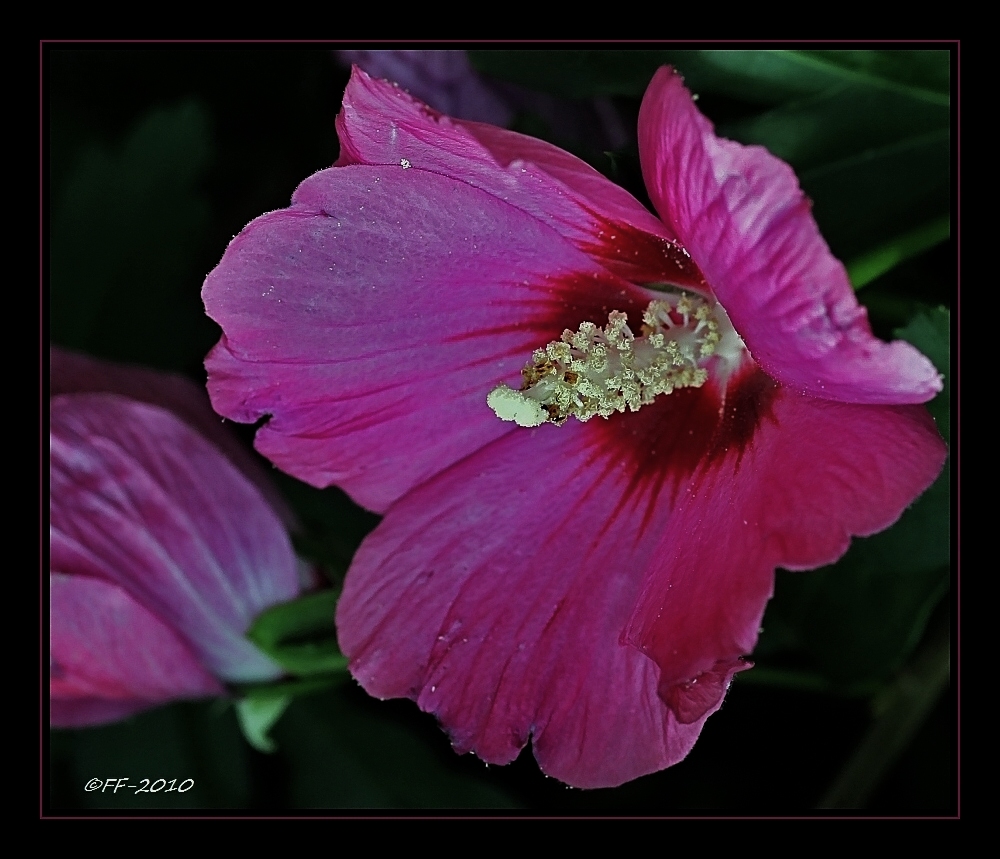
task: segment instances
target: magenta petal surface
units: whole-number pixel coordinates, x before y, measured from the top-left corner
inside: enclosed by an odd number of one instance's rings
[[[52,573],[90,577],[116,585],[178,633],[210,671],[227,681],[253,681],[279,676],[280,670],[243,636],[256,614],[299,593],[296,564],[284,526],[253,485],[211,444],[170,413],[159,408],[107,394],[58,395],[51,400],[50,462],[51,564]]]
[[[257,434],[256,448],[283,469],[318,487],[338,483],[364,506],[379,511],[429,477],[511,430],[485,406],[485,396],[499,381],[515,382],[530,352],[586,318],[605,323],[609,306],[642,305],[639,291],[586,257],[539,220],[468,184],[423,171],[353,165],[324,171],[305,181],[295,193],[293,208],[263,216],[238,235],[204,285],[203,296],[208,314],[222,326],[226,335],[208,358],[209,388],[215,410],[236,421],[251,422],[271,416]]]
[[[608,224],[618,224],[668,239],[674,238],[666,227],[630,195],[584,162],[551,144],[487,124],[456,120],[436,112],[387,81],[375,80],[356,67],[346,90],[337,126],[342,148],[338,165],[355,163],[399,166],[403,161],[413,169],[430,171],[473,185],[549,224],[576,245],[589,244]]]
[[[819,397],[847,402],[896,404],[925,402],[941,390],[941,379],[932,364],[912,346],[901,341],[885,343],[872,336],[865,309],[859,306],[842,264],[832,256],[810,213],[810,207],[790,167],[760,147],[748,147],[715,137],[711,123],[697,110],[679,75],[667,67],[657,72],[643,100],[639,118],[640,155],[646,185],[656,209],[706,277],[756,362],[775,379],[790,387]]]
[[[90,577],[53,574],[50,578],[51,602],[51,647],[50,684],[51,724],[58,727],[76,727],[113,721],[178,698],[196,698],[224,694],[224,688],[201,663],[190,646],[156,616],[116,584]]]
[[[661,667],[661,695],[674,706],[682,720],[697,718],[722,699],[726,677],[755,646],[765,605],[772,593],[774,568],[809,569],[833,563],[847,550],[851,536],[864,536],[888,527],[937,476],[947,451],[925,409],[915,406],[875,407],[829,402],[779,388],[770,399],[767,417],[757,426],[751,444],[739,455],[706,461],[681,493],[665,530],[624,636]]]
[[[409,696],[440,719],[458,752],[473,751],[488,763],[509,763],[532,737],[536,759],[546,773],[579,787],[611,786],[676,763],[688,753],[702,727],[702,718],[681,725],[657,695],[658,673],[655,663],[620,640],[669,515],[669,504],[653,506],[630,492],[630,473],[589,425],[572,424],[559,428],[548,426],[507,436],[420,487],[391,508],[381,526],[363,542],[349,573],[337,613],[338,638],[356,679],[375,697]]]
[[[441,720],[458,752],[471,750],[490,763],[507,763],[531,739],[544,772],[580,787],[610,786],[675,763],[689,751],[706,717],[718,708],[734,673],[748,667],[777,565],[794,569],[829,564],[846,550],[850,537],[885,528],[936,477],[946,452],[925,409],[909,406],[875,408],[819,400],[780,388],[754,369],[733,384],[723,411],[715,388],[674,394],[638,422],[630,416],[510,434],[402,498],[360,548],[346,582],[337,617],[341,645],[359,682],[376,697],[410,697]]]

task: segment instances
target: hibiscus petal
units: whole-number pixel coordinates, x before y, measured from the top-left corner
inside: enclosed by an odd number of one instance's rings
[[[772,592],[774,568],[809,569],[835,562],[847,550],[851,536],[871,534],[890,526],[939,473],[947,452],[926,409],[915,406],[874,407],[825,401],[779,388],[770,400],[767,417],[758,423],[751,442],[735,456],[735,450],[708,457],[678,499],[624,637],[660,664],[662,696],[676,708],[682,720],[698,718],[721,701],[727,676],[755,645],[765,605]],[[744,404],[729,402],[729,409],[746,409]]]
[[[51,602],[51,679],[50,684],[51,724],[58,727],[76,727],[113,721],[174,699],[208,697],[225,693],[220,683],[204,668],[188,644],[158,618],[116,584],[92,578],[54,573],[50,578]]]
[[[185,638],[208,668],[224,679],[238,682],[276,677],[281,672],[242,635],[261,610],[298,594],[296,562],[282,523],[249,481],[218,450],[179,419],[161,409],[108,394],[72,394],[51,399],[50,463],[51,561],[53,572],[94,577],[117,585]]]
[[[408,165],[411,169],[431,171],[477,187],[547,223],[576,246],[607,264],[613,271],[637,283],[666,280],[692,286],[700,279],[687,258],[674,242],[672,233],[631,195],[578,158],[551,144],[487,124],[451,119],[424,105],[395,85],[374,79],[355,67],[336,123],[342,147],[338,165],[353,164]]]
[[[706,717],[717,709],[734,672],[747,668],[777,566],[812,567],[831,562],[845,552],[851,536],[886,528],[937,475],[946,452],[924,408],[859,406],[820,400],[782,389],[753,367],[721,389],[713,385],[677,392],[636,414],[511,434],[402,498],[360,548],[347,578],[337,617],[340,641],[355,677],[373,696],[409,696],[442,721],[458,751],[472,750],[489,762],[508,763],[531,736],[542,770],[575,786],[609,786],[675,763],[687,753]]]
[[[644,178],[653,204],[701,269],[757,363],[785,385],[824,398],[856,403],[916,403],[930,400],[941,388],[941,378],[931,363],[912,346],[901,341],[885,343],[872,336],[865,309],[859,306],[842,264],[832,256],[809,211],[810,207],[790,167],[760,147],[747,147],[715,137],[711,123],[697,110],[679,75],[667,67],[658,70],[643,100],[639,118],[639,146]]]
[[[217,412],[246,423],[271,415],[257,435],[256,448],[284,470],[318,487],[337,483],[368,508],[381,511],[415,485],[509,431],[512,426],[497,420],[486,404],[486,395],[499,382],[515,382],[533,350],[588,319],[603,325],[612,307],[645,307],[641,291],[611,275],[538,220],[470,185],[425,171],[356,166],[328,169],[308,179],[296,192],[292,209],[269,214],[251,224],[232,242],[219,266],[206,279],[203,295],[208,313],[223,327],[226,335],[207,360],[209,390]]]
[[[532,737],[535,755],[544,772],[579,787],[611,786],[676,763],[689,752],[704,718],[682,726],[657,694],[658,672],[653,662],[619,641],[669,513],[669,504],[656,505],[631,490],[631,474],[614,447],[604,446],[595,422],[517,432],[501,439],[413,492],[391,508],[380,526],[364,541],[351,567],[337,611],[338,636],[354,676],[369,693],[379,697],[408,696],[439,718],[459,753],[471,750],[489,763],[508,763]]]
[[[111,393],[164,408],[180,418],[220,449],[256,486],[290,529],[295,530],[298,525],[294,514],[259,463],[212,409],[205,388],[182,376],[138,366],[120,364],[101,360],[55,346],[50,346],[50,396],[66,393]]]

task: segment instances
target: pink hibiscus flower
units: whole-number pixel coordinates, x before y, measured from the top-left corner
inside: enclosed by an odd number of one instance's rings
[[[777,565],[797,571],[831,563],[844,553],[851,537],[885,529],[935,479],[945,459],[945,447],[923,406],[942,385],[931,363],[909,345],[875,340],[844,272],[820,236],[791,169],[761,149],[717,139],[675,72],[665,67],[656,74],[643,101],[638,128],[643,174],[659,219],[589,166],[548,144],[494,127],[451,119],[355,69],[337,123],[342,149],[338,163],[303,182],[288,209],[264,215],[235,238],[203,288],[207,311],[225,333],[207,360],[212,405],[228,418],[249,422],[266,417],[255,446],[279,467],[316,486],[338,485],[384,518],[355,555],[337,612],[338,636],[354,677],[374,696],[411,698],[439,718],[458,752],[472,751],[489,763],[509,763],[530,740],[542,770],[574,786],[612,786],[682,760],[755,644]]]
[[[265,478],[238,445],[207,440],[223,434],[201,390],[185,379],[144,369],[120,367],[53,348],[51,356],[50,451],[51,725],[73,727],[112,721],[172,700],[225,694],[224,683],[268,680],[281,675],[281,670],[243,635],[258,612],[299,595],[298,564],[279,514],[257,487]]]

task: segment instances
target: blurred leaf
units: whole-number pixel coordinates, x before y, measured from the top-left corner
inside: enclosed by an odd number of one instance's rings
[[[880,247],[887,237],[898,236],[949,216],[951,205],[950,167],[950,133],[947,128],[921,136],[906,139],[804,172],[799,177],[803,190],[813,200],[815,216],[825,238],[838,259],[851,259],[866,255]]]
[[[950,96],[950,51],[946,49],[926,50],[839,50],[796,52],[813,57],[815,61],[837,67],[866,80],[884,85],[896,84],[913,96],[946,104]]]
[[[244,736],[250,745],[262,753],[273,753],[276,749],[276,743],[268,736],[271,729],[281,717],[291,701],[289,697],[266,698],[245,698],[236,702],[235,709],[239,724]]]
[[[929,103],[899,91],[861,84],[843,84],[810,97],[785,103],[770,110],[718,128],[720,134],[746,143],[763,145],[773,154],[789,162],[800,172],[937,132],[947,133],[950,129],[950,112],[948,104]]]
[[[53,202],[50,248],[50,334],[56,342],[110,358],[128,358],[164,368],[184,369],[205,352],[213,331],[200,306],[200,280],[204,273],[197,270],[196,259],[208,220],[208,206],[197,187],[211,156],[212,146],[206,111],[191,100],[171,109],[153,110],[135,125],[120,148],[112,152],[94,144],[82,154],[70,175],[63,198]]]
[[[119,723],[61,733],[70,740],[72,746],[70,770],[74,795],[61,799],[77,808],[114,809],[137,809],[244,808],[250,803],[250,760],[230,707],[219,707],[219,702],[185,702],[139,714]],[[151,789],[157,779],[181,781],[192,778],[195,786],[184,792]],[[94,779],[126,779],[116,793],[111,786],[103,791],[84,791],[84,785]],[[142,779],[148,779],[149,792],[137,792],[143,785]]]
[[[719,94],[751,103],[763,105],[776,105],[817,94],[843,85],[845,81],[844,75],[836,65],[816,61],[806,52],[767,50],[703,50],[699,51],[670,51],[670,62],[681,72],[691,92]]]
[[[949,51],[874,51],[689,50],[665,52],[670,63],[676,66],[693,92],[717,93],[752,103],[775,105],[851,85],[888,89],[930,102],[948,104],[950,56]]]
[[[540,91],[572,98],[583,98],[599,95],[641,96],[658,66],[672,63],[681,73],[692,92],[711,92],[758,104],[774,105],[850,83],[858,83],[903,91],[913,97],[939,103],[948,101],[950,54],[947,50],[898,51],[664,50],[615,50],[561,50],[469,51],[473,63],[480,72]]]
[[[850,694],[869,694],[897,670],[919,641],[933,610],[948,589],[948,567],[916,570],[883,567],[864,547],[864,541],[856,540],[847,554],[836,566],[804,574],[780,573],[776,590],[769,612],[782,616],[783,622],[794,626],[798,633],[798,648],[809,656],[816,669],[830,681],[833,687]],[[765,630],[771,620],[765,615]]]
[[[416,717],[416,706],[409,702],[377,702],[349,683],[341,687],[294,701],[274,731],[284,760],[289,763],[290,805],[296,808],[510,808],[518,806],[500,789],[489,784],[483,764],[470,756],[456,756],[429,717],[400,719],[400,713]]]
[[[950,645],[949,624],[943,623],[931,635],[916,657],[900,673],[875,702],[875,719],[866,736],[819,804],[818,808],[863,808],[890,768],[908,747],[947,686],[950,673]]]
[[[852,261],[847,267],[850,280],[855,289],[859,289],[894,268],[899,264],[950,238],[950,216],[945,216],[891,240],[863,256]]]
[[[334,627],[334,614],[339,593],[335,590],[324,590],[273,606],[257,617],[246,636],[286,670],[294,674],[309,675],[347,669],[347,661],[337,646]]]
[[[816,671],[776,668],[758,664],[750,671],[742,672],[739,681],[742,684],[778,687],[786,689],[791,689],[803,692],[826,693],[834,691],[834,686],[828,678]],[[769,650],[773,651],[773,622],[769,618],[768,635],[758,645],[754,652],[758,658],[765,657]]]
[[[946,568],[950,562],[950,461],[946,461],[943,470],[935,482],[905,513],[899,522],[892,528],[868,538],[859,545],[864,547],[864,554],[872,564],[881,568],[894,568],[920,574]]]

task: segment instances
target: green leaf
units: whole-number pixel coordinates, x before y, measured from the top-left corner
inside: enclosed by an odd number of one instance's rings
[[[346,683],[307,698],[296,698],[274,731],[282,758],[287,765],[291,808],[517,808],[517,804],[495,781],[483,763],[471,755],[457,756],[431,716],[420,715],[414,703],[407,701],[381,702],[368,697],[354,683]]]
[[[266,698],[245,698],[237,701],[235,707],[240,727],[245,737],[252,747],[264,753],[273,753],[276,749],[276,745],[269,735],[270,730],[278,721],[292,699],[288,697]]]
[[[699,51],[669,51],[669,60],[681,73],[692,92],[718,94],[756,104],[775,105],[810,96],[843,85],[844,75],[833,65],[811,60],[808,52],[769,50],[699,50]]]
[[[949,216],[951,204],[950,165],[950,130],[944,129],[901,140],[805,171],[799,177],[803,190],[813,200],[815,217],[834,254],[840,259],[852,259],[870,254],[882,245],[886,236],[900,236],[920,229]]]
[[[721,95],[754,104],[777,105],[849,86],[875,88],[938,105],[948,105],[951,54],[946,50],[918,51],[817,51],[755,50],[670,50],[651,53],[644,61],[672,64],[680,71],[692,92]],[[638,74],[639,61],[628,57],[632,52],[624,51],[623,65],[634,62]]]
[[[948,566],[950,562],[950,520],[951,498],[950,461],[946,461],[942,472],[931,487],[906,510],[898,523],[889,529],[857,543],[847,561],[847,566],[858,565],[915,576],[913,582],[918,591],[923,586],[927,601],[946,589]],[[945,308],[938,309],[916,315],[908,326],[895,332],[896,336],[911,343],[928,357],[943,376],[943,390],[927,405],[946,443],[950,439],[950,314]],[[916,611],[926,613],[930,608],[918,598]],[[920,635],[915,629],[909,636],[910,641]]]
[[[696,79],[690,81],[692,88],[701,75],[706,75],[705,88],[750,101],[778,103],[850,85],[857,85],[888,90],[913,98],[947,106],[949,94],[950,53],[946,51],[738,51],[698,51]],[[684,56],[676,56],[677,66],[684,73]]]
[[[675,65],[693,92],[721,94],[753,103],[778,104],[790,99],[813,94],[843,83],[852,76],[839,64],[809,58],[808,52],[716,50],[517,50],[513,51],[470,51],[470,59],[480,72],[536,90],[570,98],[584,98],[602,95],[641,97],[658,67],[667,64]]]
[[[813,200],[815,215],[824,235],[836,255],[844,259],[866,257],[869,277],[883,272],[888,264],[924,249],[945,236],[950,212],[950,113],[947,107],[915,100],[893,91],[853,85],[809,99],[781,106],[769,112],[721,127],[719,133],[745,143],[761,145],[796,168],[804,192]],[[895,237],[888,250],[884,238]]]
[[[797,630],[797,650],[809,657],[812,666],[830,681],[831,687],[850,694],[868,694],[893,675],[919,642],[931,614],[949,588],[948,567],[911,570],[884,567],[872,552],[865,549],[863,540],[856,540],[846,556],[835,566],[807,573],[779,572],[775,597],[764,619],[765,631],[775,614]]]
[[[846,75],[877,85],[898,89],[914,97],[946,105],[950,97],[950,78],[951,52],[945,49],[928,50],[891,50],[879,51],[857,50],[841,50],[794,52],[817,63],[825,63],[829,66],[841,69]]]
[[[309,675],[346,670],[347,660],[340,652],[336,642],[333,618],[339,593],[335,590],[325,590],[303,596],[295,600],[274,606],[257,617],[247,634],[252,641],[286,670],[296,675]]]
[[[945,216],[886,242],[868,253],[852,261],[847,267],[850,280],[855,289],[859,289],[894,268],[901,263],[950,238],[950,216]]]
[[[482,73],[536,90],[559,96],[579,99],[604,95],[641,97],[658,67],[668,64],[675,66],[693,92],[719,94],[757,104],[771,105],[814,94],[858,79],[859,73],[846,64],[811,56],[810,52],[718,50],[539,50],[490,51],[469,51],[473,64]]]
[[[950,111],[947,104],[941,105],[909,97],[906,93],[860,84],[841,84],[836,87],[803,99],[797,99],[731,124],[720,124],[717,129],[720,135],[764,146],[773,154],[789,162],[800,172],[937,132],[949,133],[950,129]]]

